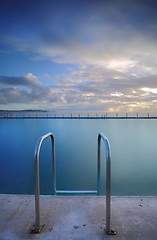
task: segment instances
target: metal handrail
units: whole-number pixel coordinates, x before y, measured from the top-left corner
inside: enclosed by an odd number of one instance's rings
[[[34,229],[33,229],[35,233],[40,233],[41,229],[40,224],[40,198],[39,200],[40,194],[40,190],[39,173],[39,156],[41,145],[44,139],[48,138],[49,136],[51,137],[52,147],[52,156],[53,174],[53,194],[55,194],[56,190],[56,181],[55,164],[55,144],[54,137],[52,133],[48,133],[40,138],[37,143],[35,149],[35,214],[36,224]]]
[[[48,133],[40,138],[37,143],[35,149],[35,214],[36,224],[33,228],[31,232],[34,233],[40,233],[41,229],[40,224],[40,192],[39,171],[39,156],[41,145],[44,139],[48,138],[49,136],[51,137],[52,145],[52,153],[53,173],[53,194],[95,194],[100,195],[100,148],[101,138],[103,139],[105,143],[106,153],[106,234],[107,234],[111,235],[116,234],[115,228],[111,228],[110,225],[110,207],[111,193],[110,189],[111,183],[111,160],[110,147],[108,139],[101,133],[98,134],[98,157],[97,178],[97,191],[66,191],[56,190],[56,179],[55,158],[55,144],[54,137],[52,133]]]
[[[100,195],[100,149],[101,137],[104,140],[106,152],[106,234],[111,235],[115,235],[116,233],[116,231],[114,227],[111,228],[110,225],[110,215],[111,191],[111,156],[110,145],[108,139],[105,137],[103,133],[99,133],[98,136],[98,166],[97,183],[97,187],[98,195]]]

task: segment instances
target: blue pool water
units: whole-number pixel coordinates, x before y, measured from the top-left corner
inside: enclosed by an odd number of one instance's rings
[[[96,190],[97,168],[97,136],[99,132],[103,132],[110,141],[111,149],[112,184],[111,189],[112,195],[157,195],[157,120],[106,120],[100,119],[90,120],[68,119],[70,120],[60,119],[31,119],[20,119],[9,120],[1,118],[0,123],[0,193],[34,194],[34,151],[36,143],[39,137],[49,132],[53,133],[55,137],[56,165],[57,189],[62,190]],[[52,194],[52,171],[51,148],[51,141],[48,139],[43,142],[41,150],[40,161],[40,172],[41,194]],[[105,149],[102,141],[102,150],[101,159],[102,163],[101,174],[101,193],[105,194]]]

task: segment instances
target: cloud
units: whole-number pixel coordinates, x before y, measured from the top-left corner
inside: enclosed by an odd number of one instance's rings
[[[56,93],[48,87],[43,85],[39,82],[38,78],[31,73],[28,73],[27,75],[19,77],[5,77],[1,76],[0,79],[0,104],[7,104],[11,103],[24,104],[22,103],[29,104],[45,104],[45,107],[47,103],[55,103],[60,102],[60,98],[57,93]]]
[[[32,74],[33,73],[28,73],[27,75],[20,77],[14,77],[0,76],[0,84],[8,85],[13,86],[25,86],[33,88],[34,87],[38,87],[40,86],[40,82],[38,81],[37,77]]]
[[[133,111],[146,110],[153,111],[156,107],[157,94],[156,93],[157,85],[156,81],[157,75],[141,78],[135,76],[131,74],[128,74],[117,71],[107,70],[97,68],[93,69],[79,67],[81,68],[77,71],[76,70],[69,72],[71,73],[64,78],[56,78],[56,85],[50,83],[46,86],[41,83],[38,78],[31,73],[21,77],[16,78],[14,77],[0,77],[0,104],[8,104],[13,103],[24,104],[35,104],[45,109],[54,109],[58,108],[79,109],[85,110],[90,109],[94,110],[98,109],[104,111]]]
[[[157,28],[156,1],[140,1],[136,0],[128,1],[89,1],[70,1],[47,1],[47,3],[33,1],[26,1],[23,7],[18,0],[14,5],[10,1],[6,0],[0,13],[1,35],[2,36],[0,42],[3,49],[7,49],[8,57],[10,52],[24,54],[26,58],[36,63],[43,62],[43,67],[47,61],[55,63],[61,67],[63,66],[68,68],[70,63],[72,69],[65,72],[64,76],[60,74],[60,70],[53,69],[56,75],[52,77],[49,73],[41,74],[38,77],[31,73],[21,77],[11,76],[0,76],[0,104],[20,103],[35,104],[43,108],[55,108],[59,107],[70,108],[80,108],[87,109],[91,108],[114,111],[132,111],[135,109],[142,109],[146,108],[155,109],[157,83],[156,85],[157,73],[157,44],[156,46]]]
[[[11,46],[18,51],[25,53],[33,60],[48,60],[60,64],[67,64],[90,65],[97,67],[112,69],[119,71],[131,73],[144,76],[150,73],[156,74],[157,54],[156,40],[157,26],[157,20],[155,8],[156,2],[138,1],[92,1],[88,4],[82,1],[76,2],[69,1],[65,4],[62,0],[62,8],[56,3],[49,1],[45,5],[40,3],[37,9],[36,4],[29,1],[25,4],[25,8],[21,8],[22,13],[25,9],[31,20],[34,14],[34,21],[31,22],[25,13],[23,17],[21,12],[19,15],[20,7],[14,5],[14,10],[18,12],[17,19],[22,20],[8,23],[7,27],[12,29],[11,34],[4,34],[2,39],[6,44]],[[21,29],[25,29],[26,34],[23,33]],[[32,9],[30,12],[30,4]]]

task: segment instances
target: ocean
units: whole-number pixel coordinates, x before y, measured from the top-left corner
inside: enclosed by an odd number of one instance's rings
[[[55,138],[56,168],[56,174],[57,190],[96,190],[97,184],[97,136],[100,131],[109,139],[111,150],[111,194],[115,196],[157,196],[157,190],[157,119],[65,119],[0,119],[0,194],[34,194],[34,153],[37,140],[43,135],[51,131]],[[49,137],[42,144],[40,155],[40,184],[41,194],[52,194],[52,158],[51,141]],[[101,194],[105,195],[105,148],[102,141],[101,166]]]

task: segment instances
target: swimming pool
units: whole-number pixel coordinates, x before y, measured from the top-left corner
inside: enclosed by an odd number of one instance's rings
[[[111,191],[112,195],[157,195],[157,120],[143,119],[133,120],[125,119],[127,120],[81,119],[17,119],[0,119],[0,131],[1,135],[0,142],[0,193],[34,194],[34,152],[36,143],[39,137],[49,132],[53,132],[55,139],[56,163],[56,169],[57,189],[64,190],[96,190],[97,168],[97,136],[99,132],[103,132],[110,141],[111,149]],[[52,172],[51,149],[51,142],[48,138],[42,145],[40,159],[40,174],[41,194],[52,194]],[[105,194],[105,149],[102,145],[101,187],[101,193]]]

